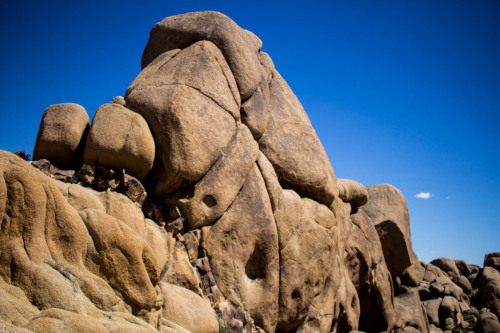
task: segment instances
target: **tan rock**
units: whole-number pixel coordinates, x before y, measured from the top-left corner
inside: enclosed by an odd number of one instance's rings
[[[493,252],[495,253],[490,253],[485,255],[484,264],[484,266],[489,266],[494,268],[499,271],[500,271],[500,252]]]
[[[331,331],[332,323],[336,318],[334,313],[336,290],[335,290],[339,280],[340,270],[334,271],[336,267],[331,269],[331,275],[327,280],[321,293],[314,298],[309,308],[308,315],[300,326],[297,331],[298,333],[315,332],[322,333]]]
[[[298,194],[290,190],[284,190],[281,196],[279,206],[275,214],[276,223],[279,237],[280,261],[280,308],[277,330],[291,330],[299,327],[306,316],[315,296],[322,291],[333,267],[336,247],[336,240],[335,235],[337,223],[335,216],[327,207],[307,198],[301,199]],[[307,272],[307,274],[297,274],[297,272]]]
[[[424,306],[421,303],[418,293],[414,288],[412,290],[397,296],[394,299],[395,310],[399,317],[397,327],[405,332],[408,327],[414,328],[416,332],[424,333],[429,332],[429,324]]]
[[[462,300],[465,295],[462,289],[451,281],[448,277],[437,277],[430,285],[429,289],[433,297],[451,296],[459,301]]]
[[[477,332],[484,333],[496,333],[500,331],[500,324],[497,316],[490,312],[487,312],[480,314],[477,327]]]
[[[145,219],[146,225],[144,232],[144,236],[147,243],[152,249],[157,260],[157,266],[162,273],[164,270],[170,255],[169,250],[172,245],[175,241],[172,237],[171,234],[166,232],[165,228],[163,228],[158,225],[153,221],[149,219]]]
[[[174,56],[167,55],[153,63],[140,74],[128,89],[126,95],[127,106],[142,115],[148,123],[156,143],[157,152],[152,183],[155,183],[154,193],[170,193],[190,183],[199,181],[222,154],[231,140],[236,129],[235,120],[231,111],[237,112],[239,108],[234,99],[230,82],[225,75],[230,75],[224,68],[224,59],[215,45],[207,41],[201,41],[181,51]],[[229,100],[233,100],[233,110],[226,106]]]
[[[347,179],[337,179],[337,186],[339,190],[339,195],[342,200],[347,203],[350,203],[352,207],[359,207],[365,205],[368,201],[368,193],[363,185],[353,180]]]
[[[122,332],[145,333],[154,333],[158,332],[154,327],[142,321],[127,313],[112,313],[106,312],[100,313],[92,317],[55,308],[51,308],[43,311],[34,318],[27,327],[34,332],[41,332],[39,333],[51,332],[55,333],[64,332],[87,333],[87,332],[96,333],[118,333]]]
[[[49,106],[44,112],[40,125],[33,155],[33,160],[43,159],[47,159],[60,168],[64,169],[77,168],[81,163],[87,133],[90,125],[88,115],[84,108],[79,105],[71,103],[63,103]]]
[[[132,229],[126,223],[106,213],[121,217],[116,201],[110,206],[100,201],[96,192],[82,189],[77,185],[66,185],[51,179],[16,156],[5,152],[0,152],[0,218],[10,223],[0,236],[0,241],[4,244],[0,258],[1,277],[5,284],[0,285],[2,293],[7,292],[0,301],[0,308],[4,309],[13,322],[16,318],[16,313],[26,315],[30,321],[35,314],[37,323],[48,322],[55,324],[54,329],[76,325],[72,318],[78,313],[80,319],[89,316],[97,318],[105,311],[113,311],[113,317],[119,312],[131,311],[142,320],[130,314],[118,331],[123,331],[131,320],[151,330],[159,326],[162,301],[155,287],[159,277],[158,261],[145,241],[144,217],[140,213],[137,217],[142,223],[142,229]],[[42,310],[52,308],[73,314],[59,318],[32,313],[33,305]],[[22,326],[45,327],[44,325],[23,322]],[[85,224],[78,213],[85,217]],[[127,212],[126,207],[122,205],[123,212]],[[138,209],[131,201],[127,202]],[[133,214],[126,218],[131,219]]]
[[[261,44],[257,40],[256,36],[242,29],[233,21],[222,13],[206,11],[190,13],[168,17],[154,26],[142,57],[142,67],[143,69],[162,53],[177,48],[182,49],[201,40],[208,40],[215,44],[222,52],[236,80],[240,94],[243,100],[251,96],[256,89],[261,79],[259,73],[260,65],[258,54]]]
[[[455,261],[448,258],[439,258],[432,261],[429,263],[431,264],[437,267],[438,267],[444,272],[451,278],[460,276],[461,275],[455,263]]]
[[[0,279],[0,318],[7,321],[10,324],[17,326],[24,327],[29,323],[30,319],[36,315],[39,311],[36,307],[31,304],[27,298],[23,290],[18,287],[7,284],[1,276]],[[0,324],[0,332],[3,332],[2,328]],[[2,323],[1,319],[0,323]]]
[[[459,260],[454,260],[456,266],[459,270],[461,275],[468,277],[472,272],[469,266],[464,260],[458,259]]]
[[[392,279],[384,260],[384,256],[377,232],[370,218],[361,210],[350,216],[352,222],[351,229],[345,248],[347,254],[345,264],[351,279],[357,291],[360,301],[360,314],[359,329],[366,331],[391,331],[396,323],[397,317],[394,307]]]
[[[88,233],[77,212],[70,207],[48,177],[15,155],[0,150],[0,220],[9,222],[3,227],[0,237],[2,252],[0,259],[1,275],[4,281],[21,289],[30,303],[42,308],[55,307],[77,312],[92,312],[93,306],[81,291],[86,289],[83,281],[91,279],[85,272],[83,265]],[[118,303],[115,296],[111,303]],[[74,290],[80,281],[82,286]],[[102,291],[106,295],[106,288]],[[82,272],[79,276],[76,272]]]
[[[200,288],[201,282],[198,274],[195,268],[191,265],[188,254],[183,244],[177,241],[178,242],[173,242],[168,250],[168,259],[161,276],[161,281],[188,289],[202,296],[202,291]]]
[[[441,277],[447,277],[447,275],[438,267],[431,264],[426,264],[425,267],[425,271],[424,275],[423,280],[429,282],[433,282],[436,278]]]
[[[347,270],[343,269],[342,272],[342,276],[339,282],[339,287],[337,293],[339,309],[337,314],[336,312],[336,320],[334,320],[334,327],[336,327],[339,332],[349,332],[357,330],[360,317],[360,304],[358,295],[354,286],[348,275]]]
[[[488,308],[492,312],[498,317],[500,317],[500,272],[493,268],[494,267],[486,266],[483,269],[480,280],[478,291],[478,295],[480,306]]]
[[[102,212],[89,209],[85,209],[79,212],[93,240],[88,247],[87,261],[92,261],[95,266],[89,266],[92,272],[107,281],[124,300],[133,307],[135,314],[141,309],[153,310],[158,307],[158,298],[154,287],[159,280],[160,272],[157,266],[157,260],[153,251],[133,229],[113,217]]]
[[[182,211],[184,217],[192,229],[212,224],[215,220],[222,216],[229,206],[234,200],[246,180],[248,174],[254,165],[258,154],[258,144],[254,141],[251,133],[245,125],[238,124],[234,138],[231,141],[223,156],[213,165],[207,173],[194,187],[193,193],[187,198],[181,199],[178,204]]]
[[[181,287],[166,283],[161,282],[160,286],[164,297],[165,305],[163,309],[163,315],[166,319],[171,321],[194,333],[204,333],[219,332],[219,327],[215,311],[211,308],[210,303],[191,291]]]
[[[92,125],[88,134],[83,159],[85,163],[122,169],[139,179],[143,179],[151,169],[153,165],[155,154],[155,144],[147,123],[143,117],[121,105],[114,103],[102,105],[96,112],[92,121]]]
[[[401,192],[391,185],[385,184],[366,187],[370,199],[366,205],[361,208],[372,220],[376,228],[380,238],[384,254],[385,260],[393,279],[401,275],[406,268],[419,262],[412,248],[408,211],[405,199]]]
[[[463,320],[459,303],[457,299],[450,296],[446,296],[442,299],[439,310],[440,321],[440,325],[443,329],[450,330],[454,328],[457,325],[461,324]]]
[[[249,313],[257,325],[269,332],[274,331],[278,315],[279,276],[280,276],[278,245],[278,236],[270,203],[266,190],[264,180],[255,164],[243,187],[233,203],[224,215],[211,227],[209,235],[205,237],[201,245],[207,251],[217,284],[220,290],[226,298]]]
[[[266,79],[263,78],[260,85],[252,96],[241,104],[241,119],[244,124],[248,126],[255,139],[258,140],[266,130],[270,118],[269,91],[269,87]]]
[[[434,298],[432,299],[423,301],[422,303],[426,311],[427,316],[428,320],[429,323],[434,325],[439,326],[440,321],[439,314],[439,310],[442,300],[442,298]]]
[[[282,77],[275,70],[270,86],[270,116],[267,128],[259,141],[260,149],[272,164],[283,187],[290,188],[296,191],[303,196],[306,196],[324,204],[329,205],[337,195],[338,191],[335,182],[335,176],[326,154],[312,126],[308,117],[299,101]]]

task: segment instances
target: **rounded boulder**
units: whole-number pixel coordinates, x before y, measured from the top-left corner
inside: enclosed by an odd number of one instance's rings
[[[41,121],[33,155],[33,160],[46,159],[58,167],[64,169],[77,168],[81,163],[83,148],[90,123],[86,110],[80,105],[72,103],[62,103],[49,106],[44,112]]]
[[[88,136],[83,159],[85,163],[110,167],[126,169],[128,173],[140,179],[144,178],[152,168],[155,156],[155,143],[148,125],[142,116],[119,104],[111,103],[102,106],[98,109],[92,121],[92,124]]]

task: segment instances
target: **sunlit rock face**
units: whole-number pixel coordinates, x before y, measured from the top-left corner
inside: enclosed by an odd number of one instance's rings
[[[7,152],[0,152],[0,323],[39,332],[217,332],[220,325],[241,332],[348,332],[352,330],[376,331],[427,332],[434,326],[447,329],[479,319],[470,306],[470,297],[481,287],[481,302],[498,316],[497,255],[489,255],[484,273],[462,262],[441,261],[422,265],[412,250],[407,206],[402,193],[390,185],[366,187],[353,180],[336,178],[332,167],[303,107],[262,48],[259,38],[219,12],[198,12],[169,17],[154,26],[142,58],[142,70],[123,95],[99,108],[90,126],[85,109],[73,104],[49,107],[42,120],[34,156],[47,159],[30,164]],[[483,315],[484,328],[495,324],[491,316]]]

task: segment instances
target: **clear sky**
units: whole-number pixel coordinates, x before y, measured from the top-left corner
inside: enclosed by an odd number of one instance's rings
[[[8,151],[23,150],[32,153],[42,113],[49,104],[72,102],[83,105],[91,117],[99,106],[124,92],[140,70],[140,59],[153,25],[165,17],[190,11],[217,10],[227,14],[241,26],[252,31],[262,39],[264,51],[270,54],[277,69],[288,82],[306,109],[339,178],[350,178],[367,185],[390,183],[402,190],[409,206],[413,246],[420,259],[425,261],[444,256],[482,265],[484,254],[500,250],[500,178],[500,1],[449,0],[369,1],[348,0],[330,1],[217,1],[44,1],[2,0],[0,7],[0,148]]]

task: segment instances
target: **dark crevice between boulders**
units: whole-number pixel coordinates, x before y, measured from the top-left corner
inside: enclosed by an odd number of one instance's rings
[[[137,178],[125,173],[125,169],[111,168],[100,166],[95,166],[87,164],[83,164],[79,170],[62,170],[51,164],[51,162],[45,159],[34,161],[30,163],[49,177],[63,182],[88,187],[100,192],[110,190],[125,195],[133,202],[138,203],[141,207],[145,201],[147,196],[146,190],[142,184]]]

